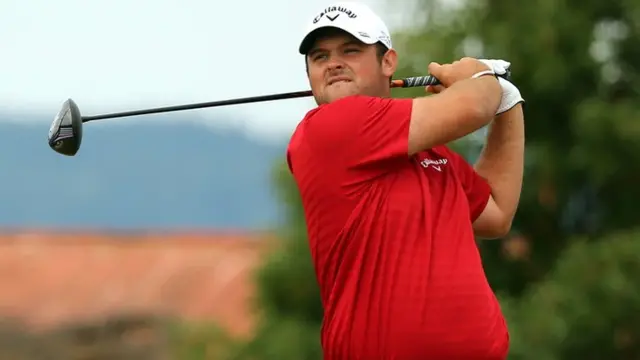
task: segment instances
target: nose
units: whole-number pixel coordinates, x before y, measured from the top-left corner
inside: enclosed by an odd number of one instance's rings
[[[327,64],[328,70],[332,71],[337,70],[341,70],[344,68],[344,64],[340,58],[335,56],[331,56]]]

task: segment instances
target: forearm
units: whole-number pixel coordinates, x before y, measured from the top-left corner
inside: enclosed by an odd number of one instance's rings
[[[472,127],[480,125],[483,126],[490,122],[497,110],[502,98],[502,89],[499,83],[494,76],[486,75],[475,79],[467,79],[457,82],[440,94],[443,97],[450,96],[454,102],[457,102],[458,107],[466,107],[472,110],[465,113],[466,122],[475,123]]]
[[[522,185],[524,165],[524,123],[522,105],[518,104],[510,110],[496,117],[490,125],[486,144],[475,166],[476,172],[487,180],[491,187],[493,199],[510,224],[518,207]]]
[[[496,79],[489,76],[485,76],[477,79],[468,79],[460,81],[438,94],[414,99],[411,117],[409,146],[410,154],[444,144],[465,136],[489,124],[493,118],[500,103],[502,91],[500,85]]]

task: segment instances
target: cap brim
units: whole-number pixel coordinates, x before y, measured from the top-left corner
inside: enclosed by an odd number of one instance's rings
[[[367,37],[362,36],[356,31],[352,31],[339,26],[331,25],[324,25],[310,31],[303,39],[299,47],[299,54],[306,55],[315,42],[317,36],[320,31],[329,28],[338,29],[343,31],[353,36],[360,41],[366,44],[370,45],[375,44],[378,40]]]

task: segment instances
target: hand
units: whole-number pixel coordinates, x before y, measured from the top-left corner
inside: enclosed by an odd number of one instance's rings
[[[447,64],[441,65],[437,63],[433,62],[429,64],[428,69],[429,73],[437,78],[441,83],[444,88],[449,87],[456,82],[461,80],[470,78],[474,75],[483,71],[494,70],[485,63],[477,59],[468,57],[465,57],[460,60],[456,61],[451,64]]]
[[[511,63],[507,61],[496,59],[479,59],[479,61],[483,63],[489,67],[496,75],[501,76],[505,75],[508,71],[510,67]]]
[[[499,115],[510,110],[519,104],[524,103],[524,101],[517,87],[509,81],[503,78],[498,79],[502,89],[502,97],[501,102],[495,115]],[[496,59],[480,59],[479,60],[488,66],[498,75],[505,75],[510,67],[510,62]]]
[[[502,88],[502,97],[501,102],[497,110],[496,115],[499,115],[512,109],[517,105],[525,102],[520,93],[517,87],[507,80],[499,77],[499,82]]]
[[[497,75],[505,75],[511,64],[505,60],[483,59],[464,58],[459,61],[454,62],[453,64],[441,65],[432,62],[429,66],[430,73],[440,80],[443,85],[437,85],[427,86],[425,90],[429,93],[438,94],[455,82],[463,79],[466,77],[453,77],[454,81],[450,83],[445,82],[437,75],[433,74],[433,68],[436,72],[441,71],[442,76],[451,76],[446,72],[451,72],[454,65],[459,65],[466,61],[469,65],[465,69],[467,73],[472,72],[466,79],[479,72],[484,71],[489,69]],[[513,108],[518,104],[525,102],[516,86],[503,78],[498,78],[502,91],[502,100],[495,115],[499,115]],[[474,61],[485,65],[485,67],[476,68],[477,71],[469,70],[469,68],[473,68],[472,64]],[[459,67],[452,70],[457,70],[461,68]],[[445,79],[452,79],[450,77]]]
[[[496,115],[499,115],[508,111],[515,107],[517,105],[525,102],[520,93],[517,87],[507,80],[503,78],[498,78],[499,83],[502,89],[502,97],[501,102],[497,110]],[[437,94],[443,91],[446,88],[442,85],[434,85],[430,86],[426,86],[426,90],[428,93]]]

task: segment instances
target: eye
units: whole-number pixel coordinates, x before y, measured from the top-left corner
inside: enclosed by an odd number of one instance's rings
[[[359,53],[360,51],[360,49],[356,48],[347,48],[345,51],[345,53]]]
[[[327,54],[321,53],[322,54],[317,54],[312,56],[312,59],[314,62],[317,61],[325,60],[328,57]]]

